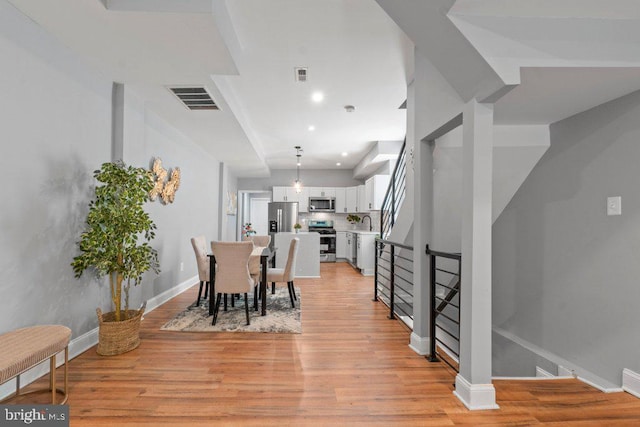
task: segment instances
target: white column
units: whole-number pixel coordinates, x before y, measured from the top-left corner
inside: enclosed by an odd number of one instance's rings
[[[226,208],[228,203],[227,196],[228,198],[228,167],[224,162],[220,162],[219,167],[219,190],[218,199],[219,197],[218,206],[218,226],[217,239],[220,241],[234,241],[236,236],[226,236],[227,220]]]
[[[461,306],[460,371],[456,378],[456,386],[455,395],[470,409],[498,409],[495,399],[495,390],[492,384],[492,331],[491,287],[492,237],[492,167],[493,131],[493,104],[482,104],[473,99],[465,105],[463,113],[463,176],[462,225],[461,250],[462,254],[461,277]]]
[[[414,149],[414,188],[413,269],[414,292],[413,297],[413,328],[410,347],[419,354],[425,355],[429,353],[430,343],[429,329],[430,321],[430,290],[429,286],[430,274],[430,260],[425,253],[425,248],[432,236],[433,212],[433,148],[431,143],[424,141],[416,141]]]
[[[124,160],[124,84],[114,82],[112,85],[112,138],[111,161]]]

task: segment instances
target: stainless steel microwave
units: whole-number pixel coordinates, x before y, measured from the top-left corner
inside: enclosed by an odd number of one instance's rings
[[[309,197],[309,212],[335,212],[335,197]]]

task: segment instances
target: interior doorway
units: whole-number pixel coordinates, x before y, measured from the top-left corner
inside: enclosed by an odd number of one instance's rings
[[[242,240],[243,232],[243,228],[245,224],[250,222],[253,228],[258,234],[263,235],[268,234],[268,203],[271,202],[271,191],[260,191],[238,190],[238,207],[237,240]]]
[[[255,230],[257,235],[268,235],[268,203],[271,201],[270,198],[252,198],[250,201],[250,221],[254,230]]]

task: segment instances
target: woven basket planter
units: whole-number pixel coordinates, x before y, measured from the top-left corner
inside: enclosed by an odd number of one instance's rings
[[[138,347],[140,343],[139,332],[141,319],[146,306],[146,301],[139,310],[126,310],[125,321],[115,321],[115,312],[102,313],[100,309],[96,309],[97,315],[99,322],[99,342],[97,348],[97,354],[105,356],[118,355],[132,350]]]

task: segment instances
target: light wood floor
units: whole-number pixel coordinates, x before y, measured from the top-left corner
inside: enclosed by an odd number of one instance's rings
[[[114,357],[99,357],[92,348],[70,362],[70,414],[72,426],[153,426],[268,425],[387,426],[510,425],[607,426],[640,425],[640,400],[625,393],[604,394],[577,380],[495,381],[500,410],[469,412],[452,394],[454,373],[443,363],[430,363],[408,348],[409,331],[395,321],[388,320],[385,306],[372,302],[372,279],[362,277],[345,264],[322,264],[322,279],[300,279],[295,282],[302,292],[302,334],[194,333],[159,331],[160,326],[193,301],[197,291],[195,287],[146,315],[142,327],[142,345],[133,352]]]

